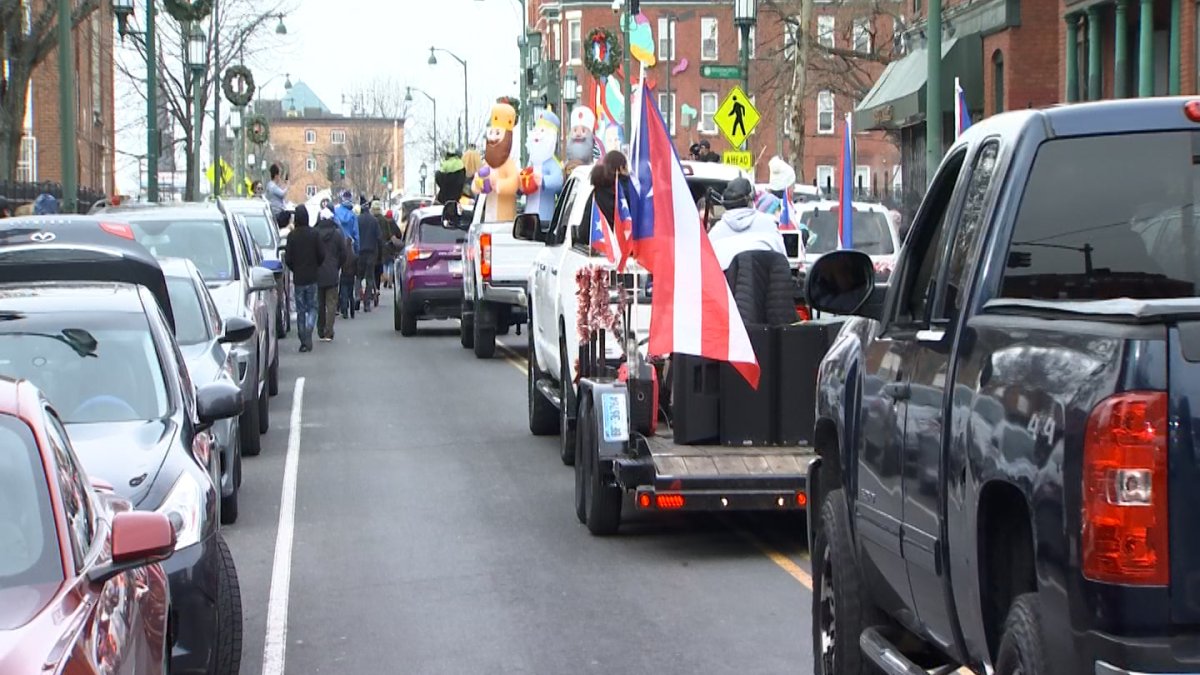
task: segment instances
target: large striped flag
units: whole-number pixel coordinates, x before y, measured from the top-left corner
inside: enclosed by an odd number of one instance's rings
[[[591,227],[590,242],[593,249],[604,254],[611,264],[622,258],[619,244],[613,235],[609,222],[597,202],[593,199],[591,219]]]
[[[853,192],[854,170],[853,128],[851,113],[846,113],[844,124],[844,134],[839,163],[838,208],[839,215],[838,226],[839,247],[843,249],[853,249]]]
[[[969,128],[972,124],[964,93],[958,77],[954,80],[955,95],[954,102],[955,130],[955,139]]]
[[[688,354],[731,363],[753,387],[757,388],[760,374],[754,351],[721,267],[701,223],[679,160],[662,117],[654,101],[653,89],[647,87],[644,83],[638,87],[631,162],[640,202],[633,228],[636,257],[654,276],[649,343],[651,355]]]
[[[614,207],[615,221],[613,225],[616,242],[620,251],[617,264],[617,272],[623,272],[631,252],[633,218],[630,211],[630,205],[626,198],[621,182],[618,180],[615,191],[616,195],[616,203]]]
[[[780,230],[794,231],[798,229],[795,220],[795,215],[793,212],[794,207],[792,203],[793,197],[793,188],[789,186],[784,192],[778,226]]]

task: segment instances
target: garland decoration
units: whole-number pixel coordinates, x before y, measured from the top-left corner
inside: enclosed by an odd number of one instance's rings
[[[166,10],[170,16],[180,22],[199,21],[210,15],[213,7],[213,0],[163,0]]]
[[[255,115],[249,119],[246,125],[248,140],[257,145],[261,145],[266,144],[270,136],[270,128],[268,120],[263,115]]]
[[[235,106],[245,106],[250,102],[256,89],[254,79],[251,70],[243,65],[235,65],[230,67],[225,71],[222,81],[223,91],[227,100]]]
[[[584,61],[585,67],[596,79],[603,79],[613,74],[618,69],[623,53],[619,38],[608,29],[604,27],[598,27],[591,30],[588,35],[584,50]]]

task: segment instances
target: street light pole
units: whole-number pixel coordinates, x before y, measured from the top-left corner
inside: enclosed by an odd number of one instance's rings
[[[193,97],[193,125],[192,138],[194,147],[191,149],[193,169],[191,187],[193,201],[199,201],[201,146],[200,131],[202,127],[203,108],[202,104],[203,82],[207,57],[205,37],[197,23],[192,23],[190,27],[190,36],[187,41],[188,65],[192,79]]]
[[[631,77],[631,64],[629,44],[630,40],[633,4],[637,0],[624,0],[624,19],[622,27],[624,47],[623,52],[623,64],[624,74],[623,83],[624,115],[623,140],[627,149],[631,142],[630,136],[632,124]]]
[[[222,94],[219,84],[221,76],[220,67],[220,35],[219,12],[219,0],[214,0],[212,9],[213,59],[212,67],[214,80],[213,138],[213,197],[219,197],[221,190],[220,143],[221,130],[220,119],[220,101]]]
[[[931,184],[941,160],[943,149],[942,145],[941,76],[941,56],[942,0],[929,0],[926,27],[927,42],[926,47],[927,53],[926,126],[926,187]]]
[[[757,0],[735,0],[735,23],[739,29],[741,37],[740,56],[740,65],[742,72],[742,89],[749,105],[750,90],[749,83],[750,53],[750,34],[757,20]],[[748,148],[748,137],[741,145],[740,149],[744,151]]]
[[[145,50],[146,68],[147,136],[146,167],[146,178],[145,182],[148,202],[157,202],[159,197],[158,176],[158,164],[161,142],[159,137],[157,107],[157,49],[156,26],[156,1],[150,0],[146,1],[146,28],[142,34],[128,30],[128,21],[134,10],[133,0],[114,0],[113,9],[118,21],[118,31],[123,40],[126,36],[144,37],[143,46]]]
[[[433,108],[433,139],[432,148],[433,162],[437,164],[439,155],[437,125],[437,102],[435,98],[422,89],[409,86],[406,91],[405,103],[412,103],[413,99],[411,94],[414,90],[420,93],[430,100]]]
[[[460,128],[460,151],[465,151],[466,147],[467,127],[469,116],[468,112],[469,108],[469,101],[468,94],[469,90],[468,81],[468,69],[466,60],[458,56],[454,53],[448,50],[430,46],[430,56],[428,60],[428,65],[437,65],[437,60],[434,52],[441,52],[450,56],[459,62],[463,67],[464,101],[464,105],[462,121]]]
[[[76,211],[78,190],[76,132],[78,112],[75,99],[76,83],[74,67],[75,63],[72,34],[72,8],[75,3],[70,0],[57,0],[58,22],[57,26],[59,82],[61,161],[63,198],[61,211],[71,213]]]

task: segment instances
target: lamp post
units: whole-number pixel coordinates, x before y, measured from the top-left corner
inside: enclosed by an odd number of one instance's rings
[[[942,103],[941,84],[942,62],[942,0],[929,0],[927,8],[927,24],[925,30],[927,41],[925,48],[927,52],[926,111],[926,171],[925,182],[927,187],[932,181],[941,160],[943,150],[942,127]]]
[[[157,202],[159,198],[158,179],[158,164],[161,142],[158,129],[157,98],[157,68],[156,3],[152,0],[147,0],[146,13],[146,26],[143,34],[128,29],[128,21],[134,10],[133,0],[114,0],[112,5],[118,21],[118,31],[123,40],[126,36],[142,37],[146,59],[147,140],[146,159],[146,181],[147,199],[151,202]]]
[[[466,145],[467,130],[466,129],[469,117],[468,80],[468,70],[467,61],[448,50],[431,46],[428,64],[432,66],[438,63],[435,52],[441,52],[452,57],[462,65],[464,82],[464,100],[463,119],[460,130],[460,151],[465,151]]]
[[[422,195],[428,194],[427,187],[428,166],[424,162],[420,165],[419,172],[419,177],[421,185],[421,189]]]
[[[194,102],[193,101],[193,130],[192,137],[194,146],[192,152],[194,171],[192,177],[192,197],[193,201],[199,201],[201,148],[200,130],[202,125],[203,107],[202,103],[203,85],[203,79],[206,68],[207,47],[205,36],[197,24],[192,24],[187,43],[187,65],[191,73]]]
[[[72,11],[75,3],[70,0],[57,0],[57,26],[59,85],[61,160],[63,195],[62,212],[75,212],[78,191],[76,122],[78,113],[76,103],[76,83],[74,49],[74,41],[72,35]]]
[[[438,149],[437,122],[437,103],[436,99],[425,91],[418,87],[406,87],[406,93],[404,101],[407,105],[413,102],[412,92],[416,91],[428,98],[432,105],[433,109],[433,138],[432,149],[433,161],[437,163],[439,148]]]
[[[563,122],[562,127],[564,139],[561,147],[565,147],[566,139],[570,133],[570,123],[568,122],[571,111],[579,98],[579,84],[573,69],[568,66],[563,81],[563,114],[561,118]]]
[[[750,55],[749,48],[750,34],[757,21],[757,0],[735,0],[734,11],[734,17],[735,25],[739,28],[741,35],[740,61],[741,61],[743,89],[746,95],[750,97],[749,78]]]
[[[233,159],[234,173],[234,195],[239,194],[244,185],[244,163],[241,158],[245,150],[242,132],[243,122],[243,106],[236,106],[230,113],[230,124],[234,137],[234,155]]]

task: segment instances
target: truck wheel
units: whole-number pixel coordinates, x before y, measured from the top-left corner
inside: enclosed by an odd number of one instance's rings
[[[474,315],[471,311],[464,309],[460,318],[460,340],[461,346],[465,349],[471,349],[474,345]]]
[[[415,314],[406,301],[402,300],[400,304],[400,324],[399,329],[402,336],[406,337],[410,337],[415,335],[417,331],[417,319]]]
[[[814,576],[812,615],[814,675],[861,675],[878,672],[860,650],[859,636],[865,628],[882,623],[877,610],[868,596],[868,590],[858,565],[851,536],[847,506],[843,489],[828,492],[821,505],[820,518],[812,553]]]
[[[475,357],[482,359],[489,359],[493,357],[496,349],[496,337],[495,310],[489,307],[487,303],[477,300],[474,312],[475,316],[473,346]]]
[[[213,672],[217,675],[235,675],[239,673],[242,656],[243,614],[239,580],[230,550],[222,535],[216,534],[216,542],[218,549],[217,630],[214,659],[215,665]]]
[[[554,405],[537,388],[536,384],[541,379],[542,375],[531,346],[528,369],[528,418],[530,432],[536,436],[543,436],[552,435],[558,432],[559,417]]]
[[[585,522],[590,533],[596,536],[603,536],[615,534],[619,528],[622,506],[622,493],[620,488],[607,483],[600,469],[598,451],[598,440],[595,436],[595,426],[594,413],[590,399],[581,400],[579,422],[576,467],[582,463],[584,499]]]
[[[569,414],[572,397],[568,395],[574,388],[567,362],[567,352],[565,344],[560,342],[560,369],[559,380],[561,391],[561,401],[559,409],[560,457],[564,465],[571,466],[575,463],[576,451],[576,421],[572,420]]]
[[[1046,653],[1042,637],[1040,601],[1036,593],[1028,593],[1018,596],[1009,611],[999,649],[996,671],[997,675],[1044,675],[1051,672],[1046,660]]]

